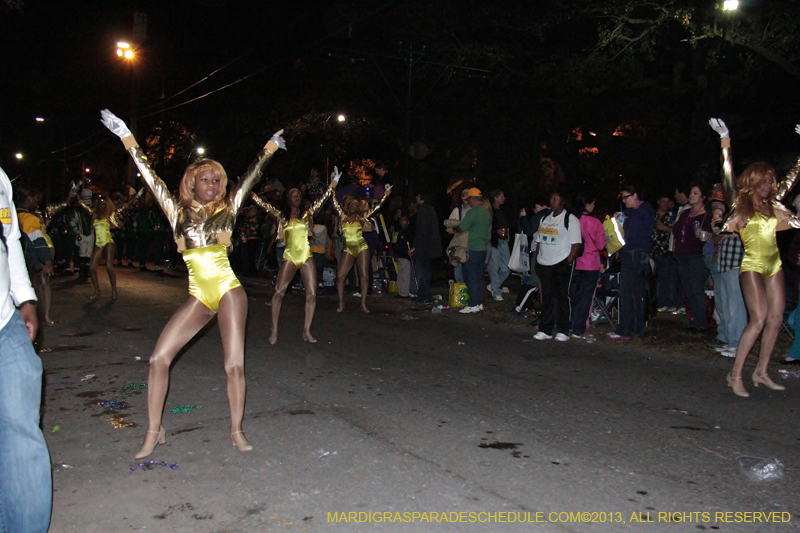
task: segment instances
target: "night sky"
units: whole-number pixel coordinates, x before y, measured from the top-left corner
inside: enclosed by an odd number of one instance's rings
[[[106,107],[128,121],[136,101],[140,143],[165,121],[196,137],[179,148],[174,167],[160,169],[168,180],[185,165],[184,154],[200,143],[234,175],[242,172],[263,143],[278,127],[286,127],[289,152],[269,169],[288,183],[305,179],[311,166],[342,165],[359,158],[387,159],[395,182],[403,176],[409,56],[414,58],[409,141],[424,141],[431,155],[409,166],[412,189],[441,191],[457,177],[475,178],[486,187],[499,184],[527,202],[542,178],[542,158],[554,160],[574,190],[616,188],[619,181],[646,184],[656,193],[678,180],[716,181],[716,140],[705,124],[710,116],[723,116],[732,126],[735,151],[743,159],[764,157],[781,166],[800,148],[792,127],[800,118],[796,94],[798,43],[792,24],[800,7],[796,1],[743,2],[736,19],[724,19],[712,2],[677,2],[692,16],[674,17],[631,47],[626,40],[600,48],[611,20],[594,11],[617,2],[475,2],[313,2],[192,0],[59,2],[26,0],[0,6],[0,97],[3,103],[0,124],[0,164],[13,177],[64,185],[64,145],[69,177],[75,178],[84,165],[93,165],[113,180],[119,179],[127,157],[116,139],[99,124],[99,110]],[[775,34],[761,44],[788,61],[784,66],[707,33],[725,25],[728,36],[764,35],[767,17]],[[133,41],[137,51],[133,67],[115,55],[117,40]],[[134,12],[147,14],[147,40],[133,40]],[[638,127],[635,138],[613,135],[624,124]],[[345,128],[335,129],[329,119],[341,112],[349,117]],[[16,151],[26,154],[22,163],[14,158]]]

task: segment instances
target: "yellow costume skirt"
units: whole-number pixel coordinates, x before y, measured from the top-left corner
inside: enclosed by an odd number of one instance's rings
[[[285,248],[283,259],[285,261],[292,261],[299,270],[308,259],[312,257],[308,237],[308,228],[302,220],[296,219],[292,219],[284,225]]]
[[[110,225],[108,219],[98,219],[100,220],[95,220],[93,224],[95,233],[95,246],[96,246],[102,249],[105,245],[114,242],[110,232]]]
[[[189,294],[195,297],[212,311],[217,313],[221,299],[229,290],[242,286],[232,270],[228,259],[227,246],[223,244],[214,244],[207,247],[185,250],[181,253],[187,266],[189,274]]]
[[[356,258],[361,251],[368,250],[368,246],[363,236],[363,230],[360,222],[356,221],[357,222],[345,222],[342,224],[342,228],[345,239],[345,252]]]
[[[776,239],[777,217],[768,217],[762,213],[756,212],[746,225],[739,231],[744,247],[744,255],[739,272],[752,271],[760,273],[765,278],[771,277],[781,270],[782,265]]]

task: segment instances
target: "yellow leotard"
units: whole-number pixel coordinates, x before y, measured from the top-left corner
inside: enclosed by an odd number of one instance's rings
[[[110,224],[108,219],[99,219],[94,221],[95,241],[95,246],[96,246],[102,249],[105,245],[114,242],[110,232]]]
[[[228,259],[227,246],[223,244],[215,244],[206,247],[183,250],[182,255],[187,267],[189,275],[189,294],[196,298],[214,312],[218,311],[221,298],[230,290],[242,286],[232,270]]]
[[[361,221],[357,220],[353,222],[342,222],[342,229],[345,239],[345,252],[356,258],[361,251],[368,250],[368,246],[363,236],[363,230]]]
[[[286,261],[292,261],[298,269],[312,256],[308,239],[308,226],[301,219],[293,218],[286,223],[284,227],[285,249],[283,259]]]
[[[776,239],[777,217],[769,217],[757,211],[744,227],[738,231],[744,246],[744,255],[739,272],[751,271],[758,272],[765,278],[771,277],[780,271],[782,267]]]

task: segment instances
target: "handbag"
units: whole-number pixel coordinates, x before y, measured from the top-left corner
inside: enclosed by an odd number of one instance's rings
[[[604,232],[606,236],[606,249],[609,254],[613,254],[620,250],[625,244],[623,227],[616,218],[607,215],[603,224]]]
[[[508,268],[515,272],[525,273],[530,271],[530,254],[527,234],[522,233],[517,233],[514,240],[513,249],[508,264]]]
[[[447,248],[446,253],[448,262],[453,266],[457,266],[458,264],[466,262],[469,256],[468,243],[468,232],[455,233]]]

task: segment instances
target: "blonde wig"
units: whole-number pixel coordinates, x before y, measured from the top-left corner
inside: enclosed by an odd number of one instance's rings
[[[220,183],[220,187],[217,196],[213,199],[212,204],[218,204],[224,199],[227,193],[227,176],[225,170],[219,162],[209,159],[201,159],[188,166],[183,176],[179,189],[179,201],[180,205],[187,207],[191,205],[195,197],[194,190],[196,175],[207,170],[212,170],[215,178],[219,179]]]
[[[777,177],[774,168],[766,162],[757,162],[750,164],[739,177],[737,181],[738,194],[737,199],[737,209],[744,218],[744,220],[748,220],[753,217],[755,212],[753,198],[755,191],[770,174],[773,178],[773,186],[770,196],[765,200],[771,215],[773,214],[772,203],[777,194]]]

